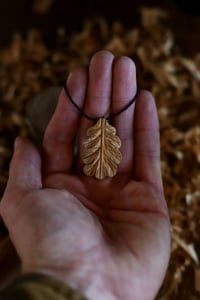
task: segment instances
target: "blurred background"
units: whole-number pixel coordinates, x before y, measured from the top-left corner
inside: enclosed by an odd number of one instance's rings
[[[161,164],[166,198],[169,208],[172,237],[171,258],[165,280],[157,299],[162,300],[200,300],[200,294],[200,8],[197,0],[171,0],[153,1],[149,0],[115,1],[104,0],[98,1],[87,0],[83,1],[51,0],[0,0],[0,198],[3,193],[7,181],[10,160],[13,152],[13,143],[17,135],[29,135],[27,128],[27,104],[38,95],[43,95],[39,99],[39,110],[35,107],[41,117],[35,118],[37,125],[49,118],[46,107],[42,110],[42,102],[51,101],[52,97],[51,93],[44,97],[43,91],[53,86],[60,86],[68,73],[76,66],[88,64],[92,54],[101,49],[111,50],[115,56],[127,55],[134,59],[137,69],[137,81],[139,86],[150,90],[155,97],[160,121],[161,151]],[[0,218],[0,285],[15,276],[19,262],[17,255],[9,240],[7,230]]]
[[[57,28],[64,27],[67,35],[81,29],[83,21],[94,16],[103,16],[110,22],[117,20],[122,21],[125,26],[130,27],[138,23],[138,9],[141,5],[154,6],[165,8],[170,11],[170,16],[169,21],[171,27],[176,34],[178,44],[180,44],[183,51],[189,54],[193,53],[200,48],[200,10],[198,1],[194,0],[187,1],[185,0],[164,0],[160,1],[142,0],[113,1],[103,0],[99,1],[89,0],[83,1],[51,0],[9,0],[5,1],[0,1],[0,47],[6,46],[10,41],[13,34],[17,32],[24,34],[31,28],[35,28],[41,31],[49,45],[53,44]]]

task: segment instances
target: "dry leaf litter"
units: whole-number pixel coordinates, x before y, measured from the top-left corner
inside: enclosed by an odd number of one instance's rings
[[[160,121],[161,143],[161,164],[166,197],[170,212],[172,240],[170,264],[162,287],[157,298],[164,300],[193,300],[200,299],[200,268],[199,264],[200,250],[200,53],[196,53],[193,57],[184,57],[176,43],[176,38],[167,23],[167,12],[157,8],[141,8],[141,23],[128,30],[119,22],[114,22],[111,27],[104,18],[95,18],[84,22],[82,30],[67,37],[63,28],[58,29],[57,39],[53,48],[49,49],[38,31],[30,30],[25,39],[19,34],[15,35],[9,47],[0,51],[0,191],[2,196],[8,176],[8,168],[13,149],[13,142],[17,135],[28,135],[25,119],[25,111],[28,101],[36,95],[51,86],[61,85],[69,72],[77,66],[88,64],[92,54],[101,49],[111,50],[116,56],[125,55],[129,56],[136,62],[138,85],[151,91],[155,97]],[[7,233],[1,224],[1,241]]]

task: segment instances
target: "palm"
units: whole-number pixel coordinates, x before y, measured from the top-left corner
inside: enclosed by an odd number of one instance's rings
[[[86,260],[94,261],[94,274],[101,273],[106,283],[113,287],[114,293],[121,296],[124,299],[132,299],[133,291],[137,298],[135,299],[146,299],[143,294],[144,290],[148,290],[147,299],[152,299],[148,297],[155,294],[161,284],[167,267],[169,252],[169,224],[167,216],[164,212],[164,208],[159,208],[163,195],[150,185],[144,182],[137,182],[129,178],[119,175],[112,179],[102,183],[83,176],[76,177],[72,176],[58,174],[50,178],[54,182],[53,187],[57,185],[71,192],[72,197],[71,201],[73,207],[76,196],[77,203],[80,203],[80,208],[85,215],[82,219],[81,225],[76,223],[80,214],[78,210],[77,220],[75,215],[69,214],[67,217],[71,225],[77,228],[76,237],[79,241],[84,236],[84,243],[77,248],[73,253],[75,257],[86,256]],[[121,283],[125,280],[131,288],[126,290],[125,294],[121,293]],[[92,218],[88,218],[88,209],[92,214]],[[57,184],[56,181],[56,176],[60,177]],[[93,222],[94,215],[97,222]],[[111,275],[108,270],[110,267]]]
[[[45,181],[47,186],[67,189],[80,203],[81,207],[85,212],[85,207],[95,215],[103,233],[98,238],[104,237],[103,246],[103,252],[108,253],[108,261],[102,258],[101,263],[105,260],[105,269],[100,268],[101,272],[105,272],[109,263],[113,274],[108,276],[116,288],[122,280],[131,281],[130,285],[139,297],[139,291],[145,282],[152,287],[152,295],[161,283],[165,272],[169,254],[169,225],[167,211],[162,188],[159,160],[159,137],[156,110],[150,95],[143,95],[136,105],[131,107],[114,121],[114,125],[117,129],[118,134],[122,140],[122,146],[121,150],[123,158],[118,171],[118,175],[113,178],[100,181],[87,177],[82,174],[83,167],[81,158],[82,146],[88,126],[92,125],[92,122],[80,116],[71,103],[67,101],[66,95],[62,92],[57,110],[48,127],[44,141],[44,152],[46,156],[44,171],[46,177]],[[94,117],[104,116],[117,111],[126,105],[136,93],[136,82],[134,65],[127,59],[118,59],[113,66],[113,56],[102,53],[96,55],[90,65],[88,86],[86,91],[86,77],[82,71],[77,72],[68,81],[68,87],[76,103],[90,115]],[[66,148],[63,144],[69,131],[69,127],[75,129],[71,137],[78,133],[78,157],[75,168],[75,175],[70,175],[73,158],[73,148]],[[102,241],[96,241],[99,225],[94,232],[92,222],[90,232],[80,227],[78,234],[86,236],[88,245],[94,246],[93,241],[102,249]],[[55,160],[54,152],[50,149],[55,148],[56,142],[60,147],[59,157]],[[64,129],[63,125],[70,113],[71,119]],[[127,299],[131,298],[130,291],[121,298]],[[86,255],[91,256],[91,251],[86,251]],[[110,103],[110,95],[112,95],[112,103]],[[65,106],[66,116],[63,112]],[[90,222],[86,217],[85,221]],[[99,247],[95,247],[96,252]],[[105,278],[106,283],[109,278]],[[85,102],[83,107],[83,98]],[[71,160],[67,159],[71,156]],[[152,279],[152,283],[148,282]]]

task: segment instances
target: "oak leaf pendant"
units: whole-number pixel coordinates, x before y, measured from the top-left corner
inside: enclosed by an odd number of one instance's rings
[[[106,177],[112,177],[116,175],[118,166],[122,158],[121,153],[119,149],[121,146],[121,142],[120,138],[116,134],[116,129],[108,123],[108,121],[104,118],[100,118],[95,125],[91,126],[87,131],[87,135],[88,139],[84,143],[83,160],[84,166],[83,170],[85,175],[94,177],[98,179],[103,179]]]

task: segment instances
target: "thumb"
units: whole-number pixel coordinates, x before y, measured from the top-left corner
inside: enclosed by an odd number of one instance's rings
[[[16,189],[22,192],[26,192],[30,190],[35,189],[41,188],[41,160],[40,155],[38,151],[34,145],[28,140],[24,138],[18,137],[15,141],[14,150],[14,154],[11,163],[9,172],[8,189]]]
[[[6,211],[8,209],[9,211],[9,206],[13,204],[17,204],[22,197],[28,192],[35,189],[40,189],[42,185],[41,172],[41,158],[39,153],[35,146],[28,140],[20,137],[15,140],[14,153],[10,165],[9,173],[9,177],[5,191],[1,203],[0,209],[0,213],[2,209]]]

